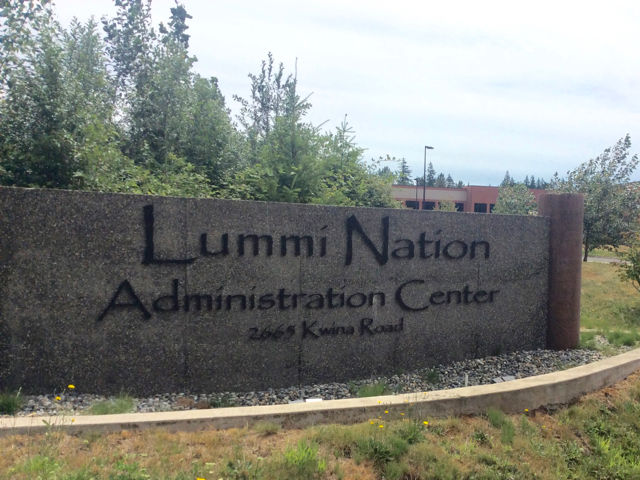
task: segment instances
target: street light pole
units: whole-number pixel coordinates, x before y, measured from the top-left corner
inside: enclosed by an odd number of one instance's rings
[[[424,155],[424,163],[423,184],[423,201],[421,210],[424,209],[424,206],[426,198],[426,154],[428,149],[433,149],[433,147],[429,146],[425,146]]]

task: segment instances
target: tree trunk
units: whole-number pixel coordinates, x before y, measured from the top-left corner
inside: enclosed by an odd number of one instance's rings
[[[588,233],[585,238],[584,247],[584,253],[583,262],[587,262],[587,260],[589,249],[589,242]]]

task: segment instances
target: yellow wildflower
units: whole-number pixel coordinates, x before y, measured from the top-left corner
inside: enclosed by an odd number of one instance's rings
[[[373,425],[374,423],[374,421],[371,421],[370,424]]]
[[[424,425],[428,425],[428,421],[424,421],[423,423]]]
[[[384,426],[382,425],[380,425],[379,428],[384,428]]]
[[[61,397],[60,396],[56,396],[55,399],[56,401],[60,401],[61,399]]]
[[[387,414],[388,412],[386,409],[384,413]]]
[[[402,416],[404,416],[404,413],[401,413]]]
[[[71,389],[75,389],[75,386],[72,384],[71,384],[67,386],[69,387],[67,388]]]

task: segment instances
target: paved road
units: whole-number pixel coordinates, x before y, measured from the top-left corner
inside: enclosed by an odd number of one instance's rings
[[[587,260],[588,262],[609,263],[619,263],[620,259],[616,257],[595,257],[589,256]]]

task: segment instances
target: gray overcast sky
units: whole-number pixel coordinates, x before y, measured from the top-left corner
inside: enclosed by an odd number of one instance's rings
[[[630,132],[635,152],[640,152],[640,54],[640,3],[636,1],[538,1],[534,2],[456,1],[378,1],[326,0],[288,1],[284,0],[219,2],[200,0],[183,0],[187,11],[194,17],[189,24],[191,53],[199,59],[194,69],[203,76],[216,76],[230,108],[237,109],[231,94],[249,95],[249,72],[257,73],[269,50],[292,73],[297,58],[300,95],[312,93],[309,120],[317,124],[329,119],[326,128],[335,128],[346,113],[359,145],[367,148],[366,158],[387,155],[407,158],[415,176],[422,175],[424,144],[433,146],[427,157],[438,172],[451,173],[454,179],[475,184],[499,184],[507,169],[518,181],[531,174],[547,179],[557,171],[563,176],[566,171],[595,156]],[[83,20],[91,16],[112,15],[115,10],[112,0],[55,0],[57,16],[66,25],[74,15]],[[167,20],[173,0],[153,0],[154,25]],[[633,178],[640,181],[640,171]]]

